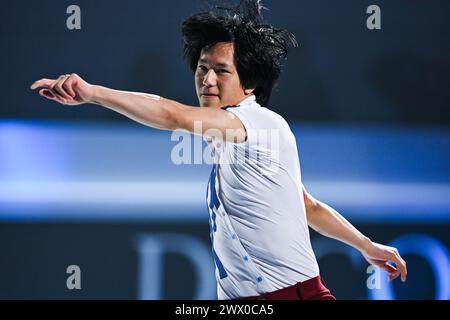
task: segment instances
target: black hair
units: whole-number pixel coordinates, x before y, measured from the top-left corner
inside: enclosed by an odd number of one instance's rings
[[[263,22],[261,11],[264,7],[260,4],[260,0],[242,0],[236,7],[212,5],[209,11],[194,15],[186,19],[182,25],[182,32],[184,43],[184,54],[192,71],[196,70],[202,49],[209,47],[219,42],[230,42],[234,43],[235,62],[242,87],[248,89],[255,88],[254,93],[259,104],[266,106],[270,98],[272,90],[281,72],[281,60],[286,58],[289,45],[298,46],[294,35],[285,29],[278,29]]]

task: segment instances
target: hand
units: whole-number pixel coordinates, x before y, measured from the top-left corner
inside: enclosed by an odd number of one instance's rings
[[[389,277],[389,281],[396,279],[401,273],[401,278],[402,282],[406,282],[407,270],[406,263],[399,254],[396,248],[372,242],[370,242],[368,246],[362,252],[365,259],[371,264],[383,269],[388,273]],[[388,261],[395,263],[396,267],[389,264],[388,265]]]
[[[44,88],[39,91],[40,95],[63,104],[72,106],[91,102],[94,96],[94,86],[89,84],[76,74],[67,74],[65,75],[61,75],[57,80],[47,79],[41,79],[32,84],[31,89],[34,90],[38,88]]]

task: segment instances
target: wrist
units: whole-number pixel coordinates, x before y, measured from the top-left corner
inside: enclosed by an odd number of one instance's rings
[[[104,95],[104,87],[97,85],[92,85],[92,96],[89,102],[95,104],[99,104],[101,106]]]
[[[358,246],[358,250],[363,253],[366,252],[368,252],[371,246],[372,246],[372,242],[371,239],[365,236],[363,236]]]

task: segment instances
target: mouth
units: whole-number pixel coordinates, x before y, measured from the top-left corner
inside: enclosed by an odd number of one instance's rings
[[[218,97],[218,95],[216,94],[206,93],[202,93],[201,96],[205,98],[211,98]]]

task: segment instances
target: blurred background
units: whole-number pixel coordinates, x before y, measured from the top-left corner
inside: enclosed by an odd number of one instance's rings
[[[175,136],[143,126],[109,110],[93,105],[66,107],[46,100],[28,89],[35,80],[76,72],[89,82],[117,89],[153,93],[193,105],[197,104],[192,74],[183,59],[180,25],[184,19],[204,8],[205,1],[81,0],[74,2],[55,0],[30,1],[18,0],[4,3],[0,12],[1,77],[0,114],[0,299],[216,299],[205,195],[210,168],[209,164],[194,164],[194,153],[203,147],[200,139],[187,136]],[[315,197],[334,207],[372,240],[397,247],[408,263],[408,282],[386,283],[383,273],[373,287],[374,274],[356,250],[311,232],[312,243],[325,281],[338,299],[449,299],[450,295],[450,103],[450,44],[448,35],[450,2],[409,0],[379,1],[311,1],[265,0],[265,18],[274,25],[287,28],[297,36],[300,47],[291,51],[278,86],[274,91],[269,107],[287,119],[297,139],[304,185]],[[66,270],[71,265],[79,266],[81,273],[81,289],[69,290],[65,283],[72,274]],[[188,143],[193,153],[184,155],[190,164],[177,164],[172,161],[174,151],[179,143]],[[380,10],[380,29],[368,29],[367,24],[373,13],[367,13],[368,6],[376,4]],[[75,4],[81,10],[80,29],[70,29],[74,12],[66,9]]]

